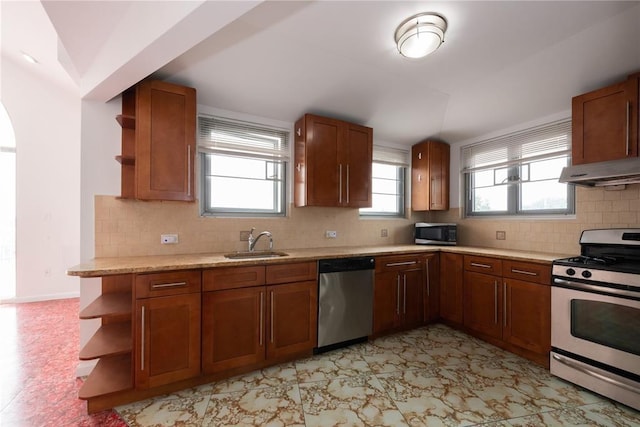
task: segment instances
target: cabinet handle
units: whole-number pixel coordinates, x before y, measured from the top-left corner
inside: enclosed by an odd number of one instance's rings
[[[400,274],[398,274],[397,277],[397,295],[396,314],[399,315],[400,313]]]
[[[505,328],[507,325],[507,285],[505,281],[503,284],[503,324]]]
[[[301,128],[297,128],[296,132],[297,136],[301,136]]]
[[[429,264],[430,261],[427,257],[426,262],[426,279],[427,295],[429,298],[430,294],[430,283]]]
[[[301,172],[301,163],[297,163],[296,168],[297,171],[300,172]]]
[[[491,265],[476,263],[472,262],[470,265],[474,267],[485,268],[489,269],[490,267],[491,269]]]
[[[498,305],[497,307],[498,301],[498,284],[496,279],[494,282],[494,323],[498,325]]]
[[[512,273],[516,273],[521,274],[532,276],[538,276],[538,273],[534,272],[526,271],[512,268],[511,271]]]
[[[341,205],[342,201],[342,164],[339,164],[339,202]]]
[[[626,103],[626,138],[625,142],[626,146],[626,155],[629,156],[630,154],[630,114],[631,104],[628,100]]]
[[[259,318],[259,346],[262,347],[263,345],[264,323],[264,292],[260,292],[260,297]]]
[[[406,262],[402,262],[388,263],[384,265],[387,267],[402,266],[413,265],[414,265],[418,262],[416,261],[410,261]]]
[[[141,308],[141,348],[140,355],[141,367],[141,371],[144,371],[145,361],[144,355],[145,351],[145,307],[144,304]]]
[[[270,333],[271,337],[270,340],[273,345],[274,341],[274,293],[275,292],[271,291],[271,297],[270,295],[271,302],[270,307],[271,311],[270,316]]]
[[[191,145],[187,145],[187,151],[188,151],[187,155],[188,165],[187,176],[188,180],[187,187],[187,192],[188,196],[191,196],[192,167],[191,152]]]
[[[152,289],[157,289],[175,287],[185,286],[188,284],[187,283],[183,281],[184,282],[177,282],[162,284],[154,284],[150,287],[152,287]]]
[[[418,159],[421,160],[422,158],[422,154],[420,151],[418,154]]]
[[[348,163],[346,166],[346,203],[349,204],[350,202],[350,186],[349,188],[350,182],[349,184],[350,178],[350,166]]]
[[[421,174],[418,174],[418,182],[421,182]]]
[[[407,293],[406,291],[407,283],[406,274],[403,274],[403,314],[407,315],[406,314],[406,297]]]

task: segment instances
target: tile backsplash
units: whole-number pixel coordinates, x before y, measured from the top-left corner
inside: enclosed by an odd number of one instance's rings
[[[579,252],[579,236],[583,229],[622,227],[640,228],[640,183],[619,191],[613,191],[600,188],[576,188],[576,216],[541,220],[528,218],[462,219],[458,207],[445,212],[413,213],[410,219],[361,219],[357,209],[334,208],[290,207],[287,218],[216,218],[200,216],[198,203],[166,202],[149,202],[121,199],[111,196],[95,196],[95,256],[100,257],[219,252],[245,250],[248,242],[240,240],[240,232],[256,227],[256,233],[266,230],[273,232],[275,249],[372,245],[409,244],[413,241],[413,224],[418,221],[453,222],[458,224],[459,244],[464,245],[573,255]],[[160,234],[178,234],[179,244],[160,244]],[[324,236],[327,230],[337,231],[337,238],[329,239]],[[496,231],[505,231],[505,240],[496,240]],[[257,249],[266,249],[266,241],[258,243]],[[383,229],[387,230],[387,237],[381,237]]]
[[[465,245],[574,255],[580,252],[579,240],[582,230],[597,228],[640,228],[640,184],[633,184],[622,190],[607,190],[603,188],[589,188],[577,187],[576,196],[576,215],[569,218],[557,218],[544,220],[525,218],[490,219],[486,218],[461,219],[460,208],[454,208],[446,212],[430,213],[430,220],[440,222],[454,222],[458,224],[458,244]],[[496,240],[496,231],[506,231],[506,240]]]
[[[248,242],[240,240],[240,232],[256,227],[255,234],[265,230],[272,231],[275,249],[290,249],[310,247],[332,247],[345,246],[407,244],[413,241],[413,224],[423,218],[416,216],[409,219],[361,219],[358,209],[305,207],[301,208],[290,207],[288,216],[275,218],[242,218],[200,217],[198,203],[154,201],[150,202],[120,199],[112,196],[95,196],[95,257],[101,257],[223,252],[246,250]],[[179,243],[161,245],[161,234],[178,234]],[[337,231],[336,239],[325,238],[326,230]],[[267,249],[267,241],[260,240],[255,249]],[[387,237],[382,237],[382,229],[387,230]]]

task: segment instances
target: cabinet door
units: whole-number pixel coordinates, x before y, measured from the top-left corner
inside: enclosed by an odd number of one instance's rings
[[[266,290],[264,286],[248,288],[209,292],[203,293],[202,334],[202,364],[203,372],[208,374],[227,370],[233,368],[255,364],[265,360]]]
[[[346,123],[346,141],[345,145],[347,151],[345,161],[343,168],[343,205],[351,207],[371,207],[372,203],[372,129],[367,127]]]
[[[550,301],[551,287],[547,285],[536,284],[514,279],[504,279],[504,299],[503,340],[536,353],[545,354],[550,351]]]
[[[501,309],[502,293],[501,278],[496,276],[467,271],[464,272],[464,325],[472,330],[497,338],[502,338]]]
[[[373,328],[373,334],[383,333],[396,329],[400,324],[400,305],[401,277],[399,273],[395,271],[382,271],[375,274],[374,293]]]
[[[463,322],[463,256],[459,254],[445,253],[440,253],[441,274],[440,289],[440,317],[446,320],[461,325]]]
[[[137,199],[194,201],[194,171],[196,111],[196,100],[195,89],[176,85],[160,81],[144,81],[137,86],[136,111],[136,154],[135,158],[136,180],[136,195]]]
[[[424,320],[423,277],[421,268],[420,269],[408,270],[402,273],[402,290],[401,294],[402,316],[402,328],[412,328],[417,327],[423,324]]]
[[[411,194],[412,210],[417,211],[424,211],[429,210],[429,193],[430,189],[429,180],[428,143],[424,142],[412,146],[412,160],[411,167],[412,173]]]
[[[573,98],[572,103],[572,161],[573,165],[619,159],[638,155],[638,78],[629,80],[581,95]]]
[[[436,142],[431,142],[429,148],[429,180],[429,210],[449,210],[449,163],[450,149],[447,144]]]
[[[436,321],[440,317],[439,282],[440,277],[439,258],[439,253],[426,255],[424,258],[424,279],[425,284],[424,295],[425,319],[427,323]]]
[[[343,143],[344,136],[342,123],[338,120],[312,115],[306,115],[306,165],[307,205],[314,206],[339,206],[341,193],[341,170],[338,157],[339,153],[339,145]]]
[[[135,378],[136,388],[149,388],[171,383],[197,376],[200,372],[201,297],[201,293],[178,295],[136,300]]]
[[[317,281],[312,281],[300,282],[267,287],[268,308],[266,321],[267,329],[267,358],[280,358],[312,350],[317,344]]]

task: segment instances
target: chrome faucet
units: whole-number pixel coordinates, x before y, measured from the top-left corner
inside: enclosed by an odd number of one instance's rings
[[[259,239],[263,236],[267,236],[269,239],[269,250],[273,250],[273,240],[271,232],[267,231],[260,232],[254,239],[253,232],[256,229],[252,227],[248,238],[248,248],[250,252],[253,252],[255,246]]]

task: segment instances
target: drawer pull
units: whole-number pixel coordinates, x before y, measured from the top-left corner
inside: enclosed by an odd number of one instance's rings
[[[153,290],[154,289],[159,289],[166,288],[177,287],[186,286],[187,284],[187,282],[176,282],[172,283],[160,284],[155,284],[151,286]]]
[[[534,272],[526,271],[512,268],[511,271],[513,273],[522,274],[532,276],[538,276],[538,273]]]
[[[410,261],[406,262],[402,262],[388,263],[384,265],[387,267],[402,266],[413,265],[414,265],[418,262],[416,261]]]
[[[474,267],[485,268],[489,269],[493,267],[491,265],[476,263],[472,262],[470,265]]]

